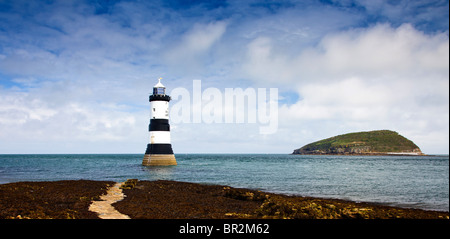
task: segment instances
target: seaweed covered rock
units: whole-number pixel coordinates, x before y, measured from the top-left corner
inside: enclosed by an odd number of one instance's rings
[[[63,181],[43,182],[20,182],[4,184],[0,184],[0,219],[73,219],[90,218],[95,219],[99,217],[88,209],[92,201],[99,200],[101,195],[105,194],[107,190],[115,182],[107,181],[75,180],[67,180]]]

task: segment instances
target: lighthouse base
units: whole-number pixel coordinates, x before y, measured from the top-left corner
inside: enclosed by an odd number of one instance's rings
[[[177,165],[177,163],[174,155],[172,154],[145,154],[143,160],[142,165],[147,166],[164,166]]]

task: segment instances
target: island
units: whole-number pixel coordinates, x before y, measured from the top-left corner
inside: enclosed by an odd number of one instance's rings
[[[388,130],[376,130],[374,131],[349,133],[332,137],[308,144],[298,149],[295,149],[292,154],[315,155],[329,155],[327,154],[336,155],[424,155],[416,144],[394,131]]]

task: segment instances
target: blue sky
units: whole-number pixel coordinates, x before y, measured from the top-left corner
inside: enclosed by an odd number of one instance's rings
[[[192,80],[202,80],[203,88],[279,88],[278,132],[271,135],[259,135],[257,124],[172,124],[172,142],[175,153],[287,153],[315,140],[350,132],[383,129],[394,130],[417,143],[425,153],[449,153],[449,1],[373,1],[369,0],[317,1],[70,1],[42,1],[0,0],[0,153],[144,153],[148,138],[147,130],[149,111],[148,95],[160,76],[169,91],[177,87],[192,89]]]

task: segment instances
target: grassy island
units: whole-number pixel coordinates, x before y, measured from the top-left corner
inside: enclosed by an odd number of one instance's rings
[[[332,137],[308,144],[298,149],[294,150],[293,154],[326,154],[371,155],[423,155],[423,154],[418,146],[410,140],[406,138],[394,131],[386,130],[376,130],[378,131],[358,132],[345,134]]]

